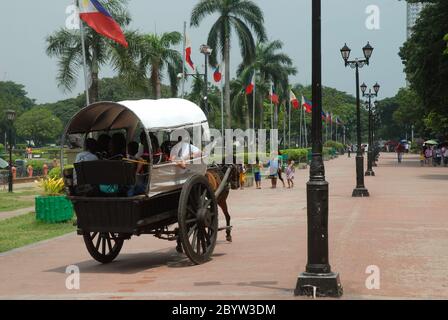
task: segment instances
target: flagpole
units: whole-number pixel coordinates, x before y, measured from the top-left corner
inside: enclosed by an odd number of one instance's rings
[[[330,140],[333,140],[333,130],[332,132],[333,126],[333,114],[331,113],[330,128]]]
[[[283,124],[283,146],[286,150],[286,126],[287,110],[287,106],[286,101],[284,105],[285,109],[284,107]]]
[[[87,60],[86,53],[85,38],[83,22],[80,17],[81,11],[79,4],[79,0],[76,1],[76,2],[79,14],[79,19],[81,38],[82,47],[83,61],[83,68],[84,72],[85,88],[86,100],[87,106],[90,105],[90,100],[88,86],[88,81]]]
[[[307,149],[308,145],[307,129],[306,117],[306,114],[304,112],[304,123],[305,139],[305,146]]]
[[[223,140],[225,136],[224,123],[224,84],[221,77],[221,79],[221,132]]]
[[[303,98],[302,96],[302,100],[300,108],[300,117],[299,124],[300,122],[299,128],[300,126],[299,139],[300,140],[299,147],[302,148],[303,146],[302,142],[303,140],[303,121],[302,123],[303,117]]]
[[[255,114],[256,102],[255,104],[256,98],[256,72],[254,69],[254,73],[253,77],[254,81],[253,98],[253,130],[255,131]]]
[[[186,54],[186,33],[187,23],[188,22],[184,21],[183,34],[183,42],[182,65],[182,99],[184,99],[185,95],[185,83],[186,79],[185,72]]]
[[[288,132],[289,136],[288,141],[288,148],[291,148],[291,90],[290,93],[289,103],[288,116]]]
[[[270,101],[271,117],[271,131],[273,128],[273,96],[274,92],[273,90],[273,86],[271,83],[271,90]]]

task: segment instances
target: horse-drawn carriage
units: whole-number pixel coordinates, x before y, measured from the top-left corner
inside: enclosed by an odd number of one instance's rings
[[[207,166],[207,155],[202,153],[191,155],[181,163],[174,161],[168,156],[162,157],[156,152],[154,144],[160,144],[161,153],[169,153],[173,148],[176,132],[193,133],[200,133],[201,141],[207,141],[209,137],[209,130],[207,118],[199,107],[189,101],[178,99],[149,100],[95,103],[83,109],[75,115],[68,125],[64,136],[63,147],[66,140],[73,141],[74,135],[79,140],[98,137],[99,134],[119,132],[125,134],[127,143],[140,134],[145,135],[150,155],[145,163],[147,173],[144,180],[145,190],[142,194],[130,196],[122,193],[108,194],[101,192],[99,186],[132,186],[136,184],[136,166],[142,161],[133,161],[125,158],[118,161],[98,160],[75,163],[74,168],[62,170],[68,198],[73,202],[77,218],[78,235],[82,235],[88,251],[94,259],[102,263],[109,263],[118,256],[125,240],[145,234],[153,235],[158,238],[177,242],[177,250],[184,252],[193,263],[201,264],[209,260],[214,251],[218,232],[218,199],[228,192],[228,178],[231,177],[234,189],[238,187],[235,166]],[[206,176],[216,178],[212,187]],[[230,236],[230,217],[225,228]],[[74,172],[76,176],[76,186],[73,180]]]

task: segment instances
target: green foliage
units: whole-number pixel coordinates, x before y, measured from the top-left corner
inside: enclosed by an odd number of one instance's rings
[[[51,179],[55,179],[60,178],[62,174],[61,173],[61,168],[59,167],[55,167],[49,171],[48,176]]]
[[[4,145],[0,143],[0,154],[2,154],[5,150],[5,146]]]
[[[281,153],[288,156],[288,160],[292,160],[296,162],[297,163],[306,163],[307,161],[309,149],[301,148],[303,149],[292,149],[282,150]]]
[[[426,7],[422,12],[413,31],[411,38],[404,44],[400,51],[400,56],[405,66],[405,71],[412,90],[416,93],[422,103],[423,111],[420,117],[424,119],[424,124],[428,133],[435,135],[448,135],[447,126],[448,109],[446,107],[448,104],[448,55],[443,55],[446,48],[446,43],[443,39],[448,29],[448,2],[440,0],[424,1],[434,3]]]
[[[21,115],[17,120],[15,124],[18,135],[28,140],[33,140],[36,144],[40,145],[48,141],[52,141],[62,135],[63,126],[61,121],[48,110],[41,107],[35,107]]]
[[[341,153],[345,151],[345,146],[341,143],[335,141],[329,140],[324,145],[325,148],[332,148]]]
[[[47,196],[58,196],[63,194],[64,192],[65,186],[62,178],[55,178],[47,177],[49,178],[41,179],[38,183],[39,186],[42,190],[44,195]]]
[[[182,57],[180,53],[172,48],[181,44],[182,36],[179,32],[168,32],[161,34],[141,34],[137,32],[133,32],[127,35],[128,40],[131,44],[129,49],[117,48],[116,54],[113,54],[112,60],[120,74],[128,83],[133,88],[137,90],[147,90],[149,82],[152,89],[152,94],[154,98],[158,99],[162,98],[162,89],[161,82],[166,73],[170,82],[171,92],[171,96],[177,96],[178,82],[177,74],[182,73]]]

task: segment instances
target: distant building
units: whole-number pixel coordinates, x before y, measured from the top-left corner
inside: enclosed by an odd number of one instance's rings
[[[408,39],[412,36],[413,29],[419,17],[421,12],[428,3],[408,3],[407,6],[407,37]]]

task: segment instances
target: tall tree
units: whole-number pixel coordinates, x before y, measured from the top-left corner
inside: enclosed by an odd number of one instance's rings
[[[80,31],[62,28],[53,34],[47,37],[47,56],[58,58],[59,71],[57,77],[58,86],[66,91],[71,91],[76,84],[77,78],[83,67],[83,60],[81,36]],[[90,27],[86,26],[85,31],[86,59],[90,77],[89,97],[91,102],[99,101],[99,74],[100,68],[107,64],[110,60],[113,52],[117,50],[118,46],[110,40],[98,34]],[[128,26],[131,20],[130,16],[126,8],[127,0],[110,0],[103,5],[111,14],[120,26],[124,27]]]
[[[145,84],[149,82],[154,97],[159,100],[162,96],[162,81],[165,75],[168,76],[172,94],[173,97],[177,96],[178,88],[178,80],[177,75],[182,72],[182,58],[180,53],[172,47],[179,45],[182,39],[182,35],[178,32],[168,32],[160,35],[156,34],[140,34],[135,32],[128,35],[129,42],[133,44],[129,50],[119,49],[113,58],[114,64],[121,75],[128,79],[133,87],[145,86]]]
[[[421,117],[425,119],[425,124],[429,126],[434,135],[448,136],[448,110],[446,107],[448,104],[448,55],[443,55],[446,48],[446,43],[443,39],[448,29],[448,2],[445,0],[429,0],[420,2],[431,2],[432,4],[425,7],[415,25],[412,36],[403,46],[400,51],[400,56],[405,66],[405,71],[411,88],[420,98],[424,107]]]
[[[264,25],[264,16],[262,11],[255,2],[248,0],[201,0],[193,9],[191,16],[191,26],[198,27],[203,20],[207,17],[214,14],[218,14],[218,18],[213,25],[208,36],[208,44],[213,50],[210,61],[212,65],[217,65],[217,53],[220,52],[225,64],[225,90],[224,88],[226,119],[226,124],[227,128],[231,128],[231,110],[230,71],[230,59],[231,37],[233,31],[238,36],[242,58],[245,64],[249,64],[255,58],[256,42],[252,33],[255,33],[256,37],[259,41],[265,41],[267,37]]]
[[[46,108],[39,107],[35,107],[30,110],[22,114],[17,120],[16,124],[17,134],[24,139],[33,140],[37,145],[41,145],[45,142],[53,141],[62,135],[63,125],[61,121]]]
[[[282,99],[284,100],[289,85],[288,76],[297,74],[297,70],[293,65],[292,59],[286,54],[280,51],[283,47],[283,43],[278,40],[267,43],[263,43],[259,42],[256,47],[256,54],[255,59],[248,63],[243,62],[239,67],[238,72],[242,77],[244,79],[249,79],[255,71],[259,80],[259,81],[265,85],[260,87],[258,91],[258,98],[259,100],[257,108],[260,112],[260,127],[263,127],[264,112],[263,111],[263,101],[269,93],[269,83],[274,83],[279,89],[281,88],[285,94]]]

